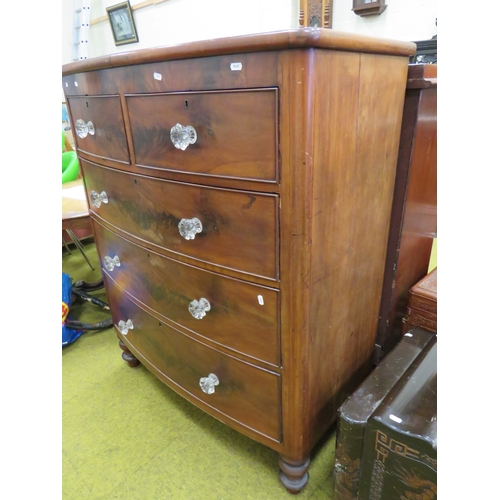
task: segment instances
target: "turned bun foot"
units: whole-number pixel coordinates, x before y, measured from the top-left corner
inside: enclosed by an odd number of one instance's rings
[[[302,490],[308,482],[309,477],[307,472],[310,464],[310,460],[308,457],[304,460],[293,460],[280,456],[279,461],[280,470],[279,477],[280,481],[289,493],[296,494]]]
[[[120,348],[123,350],[122,357],[123,360],[131,367],[137,367],[140,363],[140,361],[130,352],[125,344],[120,340],[119,343]]]

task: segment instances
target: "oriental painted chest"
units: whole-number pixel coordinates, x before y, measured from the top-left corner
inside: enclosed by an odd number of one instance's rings
[[[279,455],[280,479],[289,492],[298,492],[307,484],[310,451],[335,420],[336,410],[370,370],[377,325],[409,56],[415,52],[414,44],[344,34],[322,29],[301,29],[204,41],[105,56],[63,66],[63,84],[80,161],[105,285],[123,357],[132,366],[142,363],[162,381],[204,411],[242,433],[274,449]]]

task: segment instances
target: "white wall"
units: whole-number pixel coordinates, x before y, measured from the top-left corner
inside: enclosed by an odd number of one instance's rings
[[[145,7],[134,11],[134,18],[140,42],[115,47],[108,19],[91,25],[88,54],[89,58],[118,52],[122,52],[163,45],[169,45],[190,41],[252,33],[272,31],[298,27],[299,0],[168,0],[162,3]],[[361,18],[352,12],[352,0],[333,0],[332,28],[336,30],[410,41],[429,39],[436,34],[437,0],[386,0],[388,7],[382,15]],[[62,0],[62,60],[63,64],[71,61],[71,49],[74,0]],[[117,4],[121,0],[91,0],[91,19],[95,20],[106,15],[106,7]],[[131,0],[131,5],[140,4],[142,0]]]
[[[406,41],[413,41],[426,40],[437,34],[436,20],[437,16],[437,0],[386,0],[387,9],[380,15],[361,17],[352,12],[352,0],[333,0],[332,28],[339,31],[344,31],[373,36]]]

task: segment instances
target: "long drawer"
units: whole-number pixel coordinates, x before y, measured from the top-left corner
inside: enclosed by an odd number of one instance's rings
[[[145,167],[152,167],[199,174],[277,182],[277,89],[214,92],[197,92],[125,96],[130,120],[136,164]]]
[[[94,234],[99,247],[102,266],[112,279],[138,300],[163,316],[197,334],[244,354],[275,365],[279,365],[279,291],[230,278],[194,267],[145,249],[115,234],[96,222],[94,226]]]
[[[281,441],[280,410],[280,396],[281,388],[280,375],[234,358],[197,341],[162,323],[136,305],[118,285],[111,286],[108,279],[108,297],[115,326],[129,346],[142,362],[146,363],[164,381],[182,394],[185,390],[188,395],[219,413],[261,434],[277,441]],[[203,383],[206,392],[202,390]]]
[[[277,252],[278,244],[278,196],[174,182],[137,175],[96,165],[82,160],[86,188],[92,211],[106,221],[124,231],[152,245],[205,262],[246,273],[278,280]]]
[[[68,105],[75,123],[74,135],[78,151],[94,156],[130,164],[130,157],[126,137],[122,108],[119,96],[90,96],[67,98]]]

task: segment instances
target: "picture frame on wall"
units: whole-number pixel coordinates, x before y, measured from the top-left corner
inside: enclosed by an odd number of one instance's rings
[[[128,0],[106,8],[112,30],[115,46],[138,42],[139,41],[136,28],[134,21],[130,4]]]

